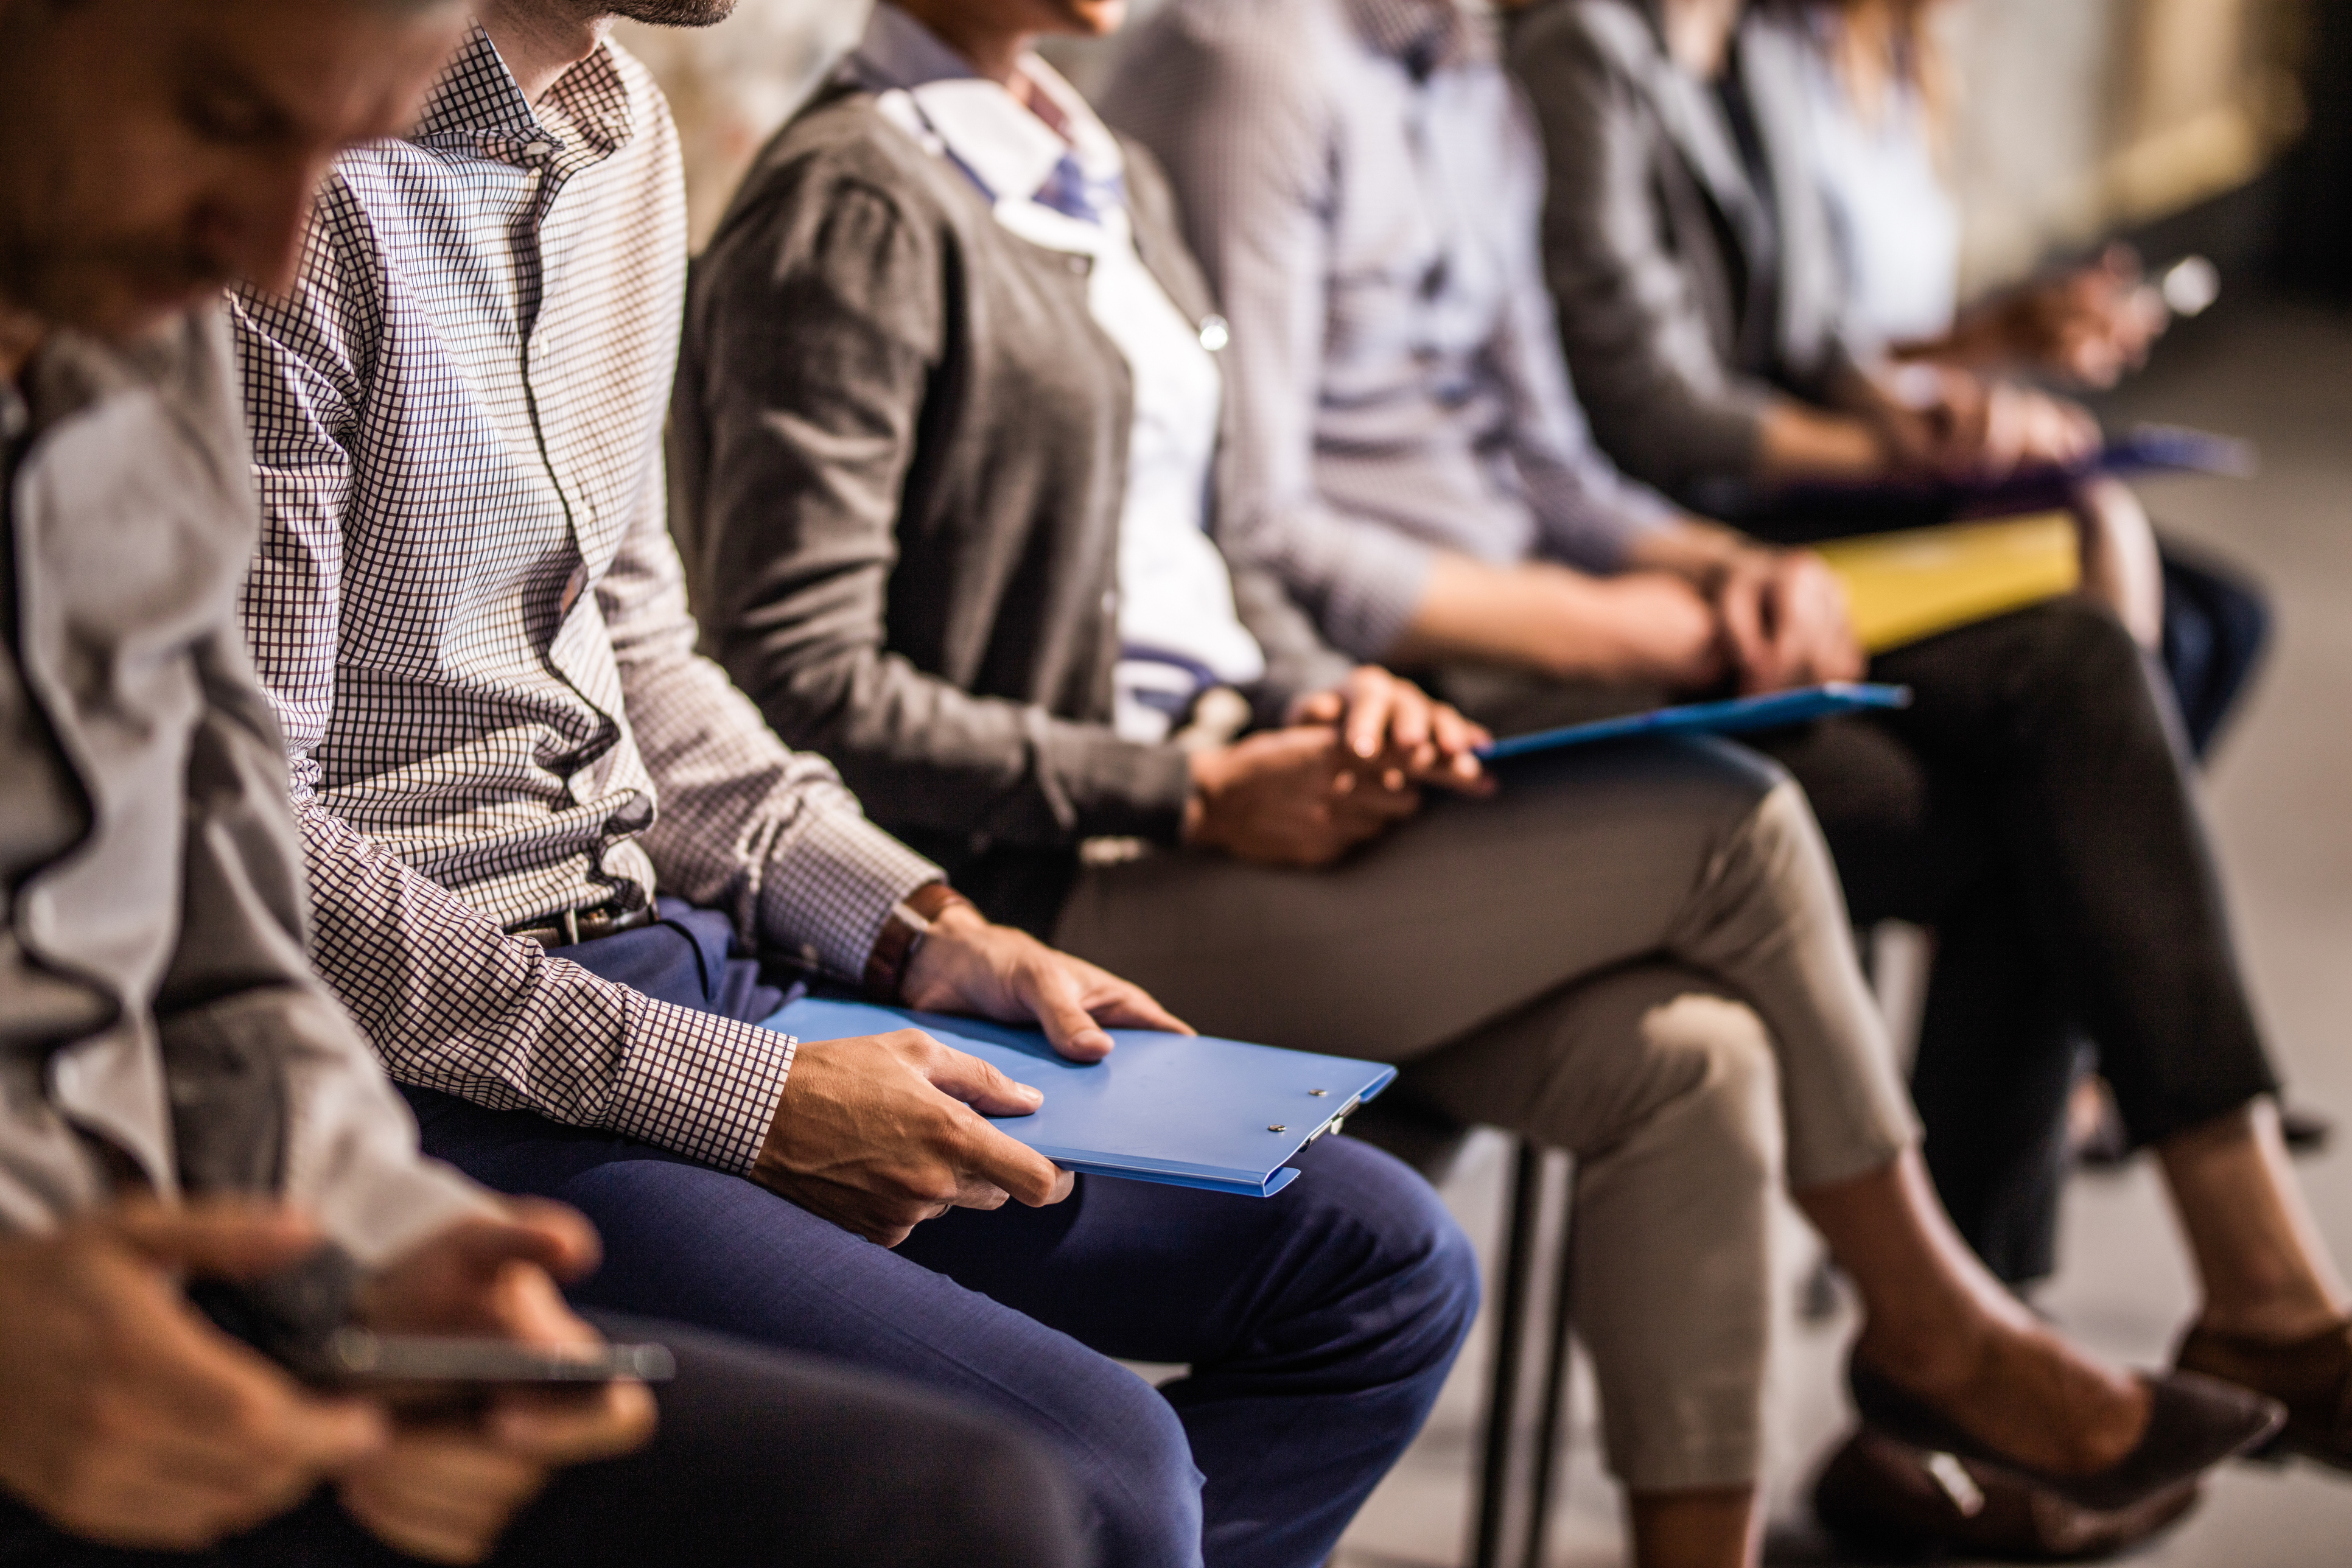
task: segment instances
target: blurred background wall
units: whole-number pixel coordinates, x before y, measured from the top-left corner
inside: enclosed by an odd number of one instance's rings
[[[2116,233],[2147,235],[2152,253],[2191,247],[2215,253],[2233,273],[2273,272],[2309,287],[2352,291],[2345,197],[2352,195],[2352,0],[1955,0],[1944,19],[1964,90],[1952,172],[1967,216],[1966,277],[1977,288],[2020,275],[2057,253],[2080,251]],[[751,155],[864,25],[864,0],[743,0],[730,21],[698,33],[625,26],[622,36],[664,80],[685,133],[698,245],[709,229]],[[1087,87],[1109,54],[1100,47],[1057,49],[1057,60]]]

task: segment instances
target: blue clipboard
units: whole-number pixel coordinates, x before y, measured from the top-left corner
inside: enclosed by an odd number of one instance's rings
[[[2071,507],[2078,482],[2097,473],[2133,478],[2183,474],[2245,479],[2258,470],[2260,451],[2251,441],[2181,426],[2147,424],[2107,437],[2100,449],[2074,465],[2037,465],[1995,479],[1896,479],[1851,483],[1815,482],[1792,488],[1782,499],[1792,512],[1824,506],[1848,523],[1832,527],[1825,537],[1873,531],[1891,526],[1916,527],[1939,521],[1967,520]],[[1855,505],[1905,508],[1908,513],[1896,523],[1851,510]]]
[[[848,1001],[803,996],[763,1022],[806,1043],[919,1027],[942,1044],[982,1058],[1044,1094],[1043,1106],[1032,1115],[992,1119],[997,1127],[1064,1168],[1084,1173],[1254,1196],[1272,1196],[1300,1174],[1286,1162],[1390,1084],[1397,1070],[1386,1065],[1213,1038],[1139,1030],[1109,1029],[1116,1049],[1100,1064],[1077,1064],[1060,1058],[1035,1029]]]
[[[2258,448],[2251,441],[2182,426],[2146,424],[2108,440],[2100,454],[2087,467],[2115,474],[2181,473],[2235,478],[2252,477],[2259,468]]]
[[[1858,710],[1908,707],[1912,695],[1908,686],[1842,681],[1748,698],[1666,707],[1638,713],[1505,738],[1477,749],[1482,760],[1497,761],[1583,744],[1635,737],[1678,733],[1733,734],[1788,726]]]

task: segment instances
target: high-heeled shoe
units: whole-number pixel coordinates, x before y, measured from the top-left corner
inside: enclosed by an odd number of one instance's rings
[[[2303,1340],[2283,1343],[2221,1334],[2194,1327],[2184,1338],[2176,1359],[2180,1369],[2221,1380],[2282,1402],[2288,1415],[2276,1446],[2340,1468],[2352,1469],[2352,1319]]]
[[[2129,1509],[2267,1441],[2283,1428],[2287,1412],[2277,1401],[2248,1389],[2191,1372],[2140,1376],[2152,1394],[2148,1422],[2137,1445],[2119,1460],[2097,1471],[2081,1475],[2060,1474],[2018,1461],[1969,1434],[1942,1414],[1854,1358],[1849,1358],[1847,1381],[1863,1420],[1918,1448],[1948,1453],[2001,1469],[2088,1510],[2109,1511]]]
[[[1998,1467],[1920,1450],[1865,1425],[1834,1453],[1815,1481],[1812,1497],[1816,1517],[1849,1555],[1869,1561],[1939,1559],[1949,1555],[2036,1563],[2080,1562],[2108,1558],[2167,1530],[2197,1505],[2202,1489],[2201,1477],[2184,1480],[2126,1509],[2105,1511],[2084,1509]]]

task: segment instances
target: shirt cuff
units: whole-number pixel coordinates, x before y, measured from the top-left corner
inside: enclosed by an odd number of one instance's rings
[[[612,1130],[735,1174],[748,1174],[766,1142],[798,1045],[789,1035],[632,994],[626,1005],[630,1048],[615,1081],[607,1122]]]
[[[1344,565],[1333,574],[1322,621],[1325,635],[1336,646],[1361,662],[1380,662],[1402,637],[1424,598],[1438,551],[1418,540],[1375,526],[1359,526],[1347,531]]]
[[[835,977],[854,983],[860,981],[873,945],[892,909],[916,888],[945,879],[942,869],[851,809],[829,809],[816,814],[772,857],[761,892],[760,926],[764,938]]]

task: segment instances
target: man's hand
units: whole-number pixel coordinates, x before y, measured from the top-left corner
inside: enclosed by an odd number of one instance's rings
[[[1305,696],[1294,704],[1287,721],[1292,724],[1338,727],[1349,752],[1363,763],[1380,763],[1381,782],[1391,791],[1402,791],[1408,783],[1428,784],[1472,794],[1491,793],[1492,782],[1484,772],[1475,749],[1493,738],[1486,729],[1469,721],[1450,705],[1433,700],[1417,686],[1376,665],[1355,668],[1341,687]]]
[[[1141,987],[1052,947],[1014,928],[992,924],[969,904],[956,903],[941,912],[914,952],[902,984],[902,998],[908,1006],[929,1011],[963,1013],[1013,1023],[1036,1023],[1060,1055],[1081,1063],[1099,1060],[1113,1048],[1105,1026],[1192,1033]]]
[[[1725,637],[1733,651],[1741,693],[1753,695],[1821,682],[1857,679],[1868,662],[1852,629],[1843,586],[1822,559],[1810,552],[1746,549],[1730,562],[1716,587],[1716,602]]]
[[[978,1058],[949,1048],[916,1029],[801,1045],[752,1178],[808,1211],[885,1246],[895,1247],[919,1224],[955,1207],[995,1208],[1011,1197],[1034,1207],[1060,1201],[1072,1191],[1073,1176],[990,1124],[986,1115],[1024,1115],[1036,1110],[1044,1097]],[[1192,1032],[1140,988],[1012,929],[990,923],[967,903],[955,903],[937,915],[907,966],[901,997],[910,1006],[1038,1024],[1061,1055],[1079,1062],[1098,1060],[1113,1048],[1105,1026]]]
[[[142,1203],[78,1222],[51,1236],[0,1242],[0,1483],[64,1531],[95,1541],[142,1549],[196,1550],[292,1509],[325,1478],[383,1451],[389,1436],[382,1414],[362,1402],[313,1397],[275,1366],[214,1329],[181,1296],[174,1275],[257,1279],[291,1263],[320,1245],[310,1224],[280,1211],[205,1205],[173,1210]]]
[[[1324,724],[1306,724],[1253,734],[1233,744],[1191,754],[1193,791],[1183,823],[1186,844],[1217,849],[1255,864],[1302,868],[1326,866],[1419,810],[1419,791],[1401,769],[1368,763],[1352,752],[1343,733]]]
[[[920,1223],[957,1207],[996,1208],[1010,1195],[1033,1207],[1059,1202],[1072,1191],[1073,1176],[990,1124],[983,1114],[1027,1115],[1043,1102],[1038,1089],[1011,1080],[988,1063],[940,1044],[919,1030],[802,1044],[751,1178],[812,1213],[886,1247],[896,1247]],[[1149,1026],[1182,1026],[1160,1013]]]
[[[347,1511],[379,1538],[408,1554],[453,1564],[480,1561],[555,1469],[631,1452],[649,1439],[656,1423],[655,1402],[643,1384],[624,1380],[593,1389],[499,1392],[479,1421],[404,1426],[386,1450],[343,1471],[338,1493]],[[567,1309],[552,1280],[576,1278],[593,1267],[598,1253],[593,1233],[580,1215],[554,1205],[518,1201],[509,1220],[467,1220],[438,1233],[373,1278],[361,1294],[360,1317],[367,1325],[383,1331],[489,1335],[551,1348],[595,1345],[601,1337]]]

